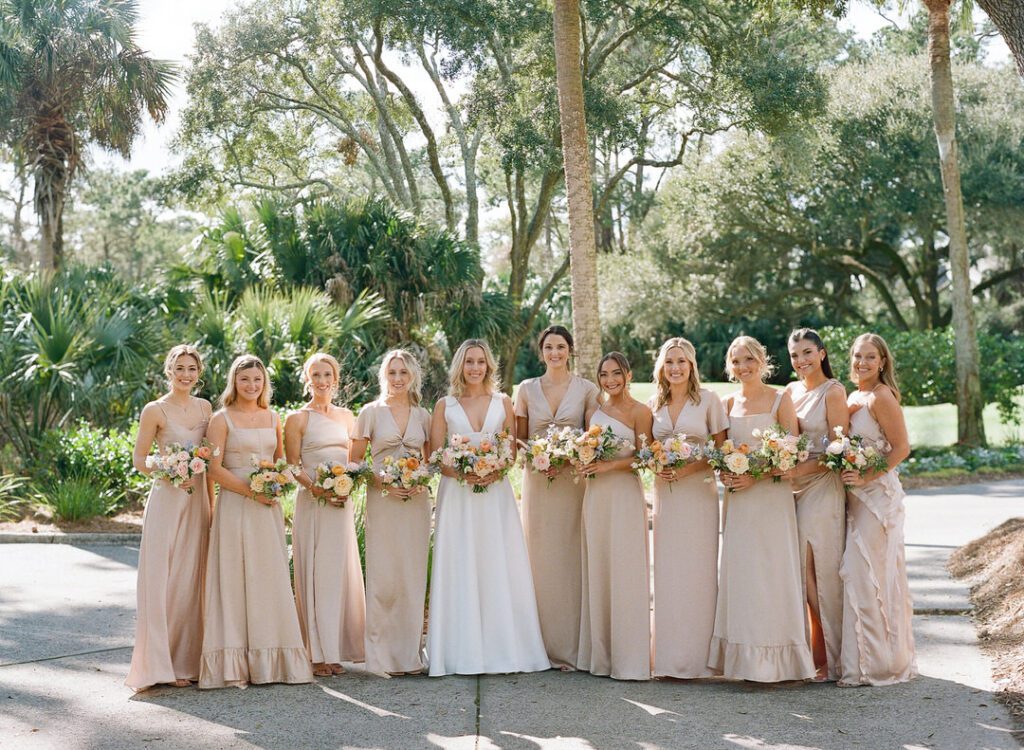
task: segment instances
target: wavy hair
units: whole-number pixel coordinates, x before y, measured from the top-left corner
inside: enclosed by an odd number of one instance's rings
[[[653,374],[656,387],[655,412],[670,401],[671,387],[664,373],[665,363],[668,352],[674,348],[680,349],[691,367],[686,389],[686,397],[693,401],[693,403],[699,405],[701,400],[700,390],[701,386],[697,364],[695,347],[690,341],[682,337],[674,337],[665,341],[660,348],[654,364]]]
[[[774,371],[774,367],[766,349],[757,339],[746,335],[740,335],[731,342],[727,350],[725,358],[725,369],[730,381],[738,382],[731,364],[731,359],[734,352],[740,349],[744,349],[758,362],[760,371],[760,380],[765,381]]]
[[[412,379],[407,390],[411,404],[419,405],[422,399],[422,370],[418,360],[409,350],[399,349],[388,350],[383,357],[378,373],[378,380],[381,399],[385,398],[388,392],[387,371],[392,360],[399,359],[410,372]]]
[[[493,393],[498,391],[500,387],[498,379],[499,372],[498,363],[488,343],[484,339],[472,338],[464,341],[454,353],[449,370],[449,386],[448,395],[458,397],[462,395],[466,386],[463,371],[468,350],[472,348],[479,348],[483,351],[487,367],[487,372],[484,379],[484,384],[489,393]]]
[[[895,359],[887,343],[880,335],[873,333],[864,333],[857,337],[851,346],[850,355],[851,360],[849,378],[854,383],[858,383],[858,377],[853,366],[853,350],[858,344],[867,343],[876,347],[882,358],[879,375],[880,381],[891,389],[899,403],[901,399],[901,394],[897,380]]]

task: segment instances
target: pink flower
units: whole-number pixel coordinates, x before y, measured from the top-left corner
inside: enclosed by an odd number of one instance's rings
[[[204,472],[206,467],[204,461],[200,458],[195,458],[189,463],[189,468],[193,474],[199,474]]]
[[[188,465],[184,463],[178,463],[175,468],[175,472],[182,478],[188,478]]]
[[[539,471],[545,471],[550,468],[550,460],[547,454],[541,453],[533,458],[532,462],[535,469]]]

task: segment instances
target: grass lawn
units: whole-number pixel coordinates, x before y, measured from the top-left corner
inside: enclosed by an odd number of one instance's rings
[[[932,445],[936,446],[951,445],[956,442],[956,407],[951,403],[929,406],[904,407],[904,411],[912,446]],[[1018,427],[1000,423],[996,405],[992,404],[985,409],[984,415],[986,434],[991,444],[1001,444],[1011,440],[1020,440],[1024,435]],[[654,392],[654,383],[638,382],[631,385],[631,394],[639,400],[646,402]],[[725,382],[708,382],[702,384],[723,396],[737,389],[736,384]],[[1024,406],[1024,395],[1020,395],[1017,401]]]

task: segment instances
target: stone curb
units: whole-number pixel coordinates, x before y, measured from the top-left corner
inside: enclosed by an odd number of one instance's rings
[[[13,543],[46,544],[103,545],[114,545],[137,544],[141,542],[142,533],[104,533],[100,532],[92,533],[60,533],[0,532],[0,544]]]

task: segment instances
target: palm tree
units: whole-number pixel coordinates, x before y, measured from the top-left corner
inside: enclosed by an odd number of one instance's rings
[[[580,52],[580,17],[578,0],[554,0],[554,43],[565,178],[568,204],[569,241],[574,337],[576,341],[578,369],[584,376],[593,377],[601,352],[600,326],[598,304],[597,266],[590,156],[586,127]]]
[[[0,137],[25,158],[34,179],[34,206],[40,226],[39,265],[45,270],[59,267],[63,258],[62,217],[68,187],[82,164],[87,145],[94,143],[128,157],[132,143],[140,131],[144,109],[155,122],[162,122],[167,110],[167,100],[175,74],[174,65],[148,57],[135,41],[135,26],[138,19],[138,0],[0,0]]]

